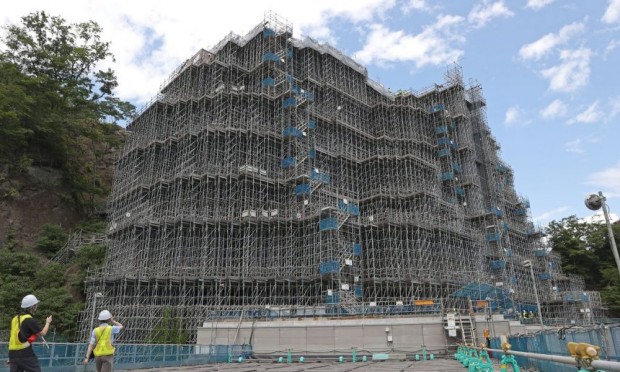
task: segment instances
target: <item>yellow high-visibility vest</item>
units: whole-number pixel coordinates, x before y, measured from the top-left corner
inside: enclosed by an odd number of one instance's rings
[[[95,356],[107,356],[114,355],[115,348],[112,344],[112,326],[107,325],[103,327],[97,327],[94,332],[97,344],[93,351]]]
[[[29,314],[22,315],[18,315],[13,318],[11,324],[11,328],[9,344],[9,350],[21,350],[26,348],[30,346],[30,342],[25,342],[23,343],[19,341],[18,335],[20,331],[21,323],[24,320],[33,317]]]

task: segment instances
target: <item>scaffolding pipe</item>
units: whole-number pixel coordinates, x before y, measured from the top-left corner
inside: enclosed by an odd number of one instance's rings
[[[508,350],[506,351],[499,349],[486,349],[496,354],[493,355],[498,355],[502,353],[529,358],[543,360],[565,364],[579,366],[577,359],[572,357],[526,352]],[[620,362],[616,362],[603,360],[592,360],[590,366],[595,368],[604,370],[608,372],[620,372]]]

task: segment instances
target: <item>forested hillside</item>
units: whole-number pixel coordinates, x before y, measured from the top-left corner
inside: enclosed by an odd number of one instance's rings
[[[77,316],[83,305],[83,281],[86,269],[102,263],[106,248],[98,244],[86,245],[64,265],[49,260],[66,244],[68,236],[81,230],[83,238],[102,233],[104,228],[105,199],[111,186],[113,165],[126,134],[118,124],[131,117],[135,107],[113,95],[117,82],[113,69],[99,70],[99,64],[113,60],[108,43],[100,39],[101,29],[94,21],[70,24],[60,17],[50,16],[42,11],[24,16],[19,24],[4,26],[2,37],[3,45],[0,51],[0,331],[9,327],[9,319],[19,308],[20,299],[26,294],[34,292],[41,301],[40,313],[54,315],[52,334],[58,339],[74,338]]]

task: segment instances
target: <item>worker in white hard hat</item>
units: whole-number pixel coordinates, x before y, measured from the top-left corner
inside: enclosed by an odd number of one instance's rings
[[[40,372],[41,370],[39,362],[33,350],[32,345],[39,336],[46,336],[52,321],[52,315],[46,318],[45,326],[42,329],[38,321],[32,318],[37,309],[37,305],[39,301],[34,295],[30,294],[21,299],[21,309],[17,315],[12,318],[9,345],[9,363],[11,372]]]
[[[119,333],[124,327],[122,324],[114,320],[109,310],[104,310],[99,313],[98,320],[102,323],[91,332],[90,341],[88,347],[84,364],[88,364],[92,350],[94,356],[97,372],[110,372],[113,370],[114,354],[115,350],[114,343],[114,335]]]

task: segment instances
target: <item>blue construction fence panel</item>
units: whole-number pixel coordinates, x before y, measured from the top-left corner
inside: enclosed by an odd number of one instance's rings
[[[447,126],[439,126],[434,128],[436,129],[434,130],[435,134],[443,134],[447,133]]]
[[[253,353],[251,345],[164,345],[142,344],[117,344],[115,354],[115,369],[124,370],[171,367],[175,366],[208,364],[213,363],[225,363],[231,358],[236,361],[239,356],[247,359],[251,357]],[[42,371],[51,372],[95,371],[94,362],[90,362],[88,366],[84,366],[82,362],[87,349],[87,343],[61,343],[49,342],[46,347],[40,343],[35,343],[32,348],[39,360]],[[0,359],[4,362],[8,357],[8,343],[0,343]],[[0,367],[0,372],[9,372],[8,364],[2,363]]]
[[[360,285],[355,285],[353,286],[354,292],[355,297],[359,298],[363,297],[363,287]]]
[[[441,172],[440,179],[443,181],[453,180],[455,177],[453,172],[443,172],[442,174]]]
[[[329,293],[326,297],[325,302],[327,304],[336,304],[340,303],[340,297],[339,293],[332,293],[330,296]]]
[[[490,261],[490,265],[491,269],[502,269],[505,267],[506,263],[505,261],[501,260],[492,260],[494,261]]]
[[[620,325],[616,324],[605,328],[599,327],[588,329],[570,329],[560,336],[557,331],[550,332],[515,336],[508,337],[508,342],[512,345],[512,350],[517,351],[552,355],[569,356],[567,345],[570,342],[586,343],[594,345],[601,346],[600,355],[600,359],[612,361],[620,362]],[[516,356],[519,367],[523,369],[526,368],[535,369],[540,371],[567,372],[573,372],[578,369],[575,366],[530,358]],[[493,338],[491,341],[491,348],[496,349],[501,349],[501,342],[500,338]],[[495,358],[501,358],[501,355],[494,355]]]
[[[451,166],[452,170],[457,173],[462,173],[462,166],[457,163],[452,163]]]
[[[487,234],[486,235],[486,240],[490,242],[497,241],[501,240],[500,239],[500,234],[498,233],[489,233]]]
[[[319,270],[320,274],[334,273],[338,273],[340,269],[340,262],[336,260],[332,260],[328,261],[322,262],[319,265]]]
[[[310,119],[308,122],[308,128],[311,129],[316,129],[317,127],[317,121],[313,119]]]
[[[263,31],[263,36],[264,38],[268,38],[270,37],[275,36],[275,32],[272,30],[268,28],[265,28]]]
[[[311,147],[308,151],[308,157],[312,159],[315,159],[316,157],[316,149],[312,148]]]

